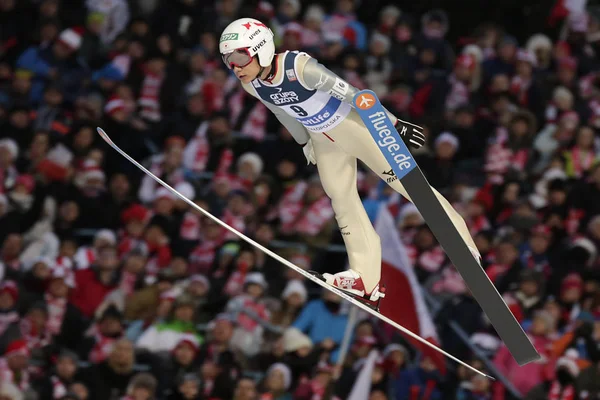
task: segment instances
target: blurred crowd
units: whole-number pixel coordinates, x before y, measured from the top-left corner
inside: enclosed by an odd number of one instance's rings
[[[413,14],[381,1],[337,0],[333,1],[145,0],[0,0],[0,400],[78,400],[165,399],[306,400],[347,399],[373,348],[380,351],[370,379],[369,400],[591,399],[600,396],[600,95],[600,14],[592,8],[577,12],[555,7],[547,24],[552,37],[534,32],[512,37],[511,27],[481,22],[457,41],[447,39],[454,23],[442,9]],[[262,104],[244,92],[219,58],[218,41],[221,30],[235,19],[249,15],[269,24],[275,34],[278,51],[304,50],[358,88],[371,88],[394,114],[423,126],[429,143],[414,154],[428,178],[464,216],[480,250],[487,273],[543,357],[521,369],[498,338],[415,207],[362,167],[358,178],[361,196],[372,219],[383,206],[391,211],[421,286],[439,306],[435,321],[442,348],[480,368],[504,375],[512,388],[449,364],[446,371],[376,320],[364,317],[355,325],[347,356],[339,353],[348,320],[348,308],[340,298],[306,283],[303,277],[262,254],[161,187],[109,147],[96,135],[95,126],[102,126],[118,146],[198,205],[303,268],[334,273],[345,268],[344,257],[327,251],[327,245],[342,243],[329,202],[313,167],[307,167],[301,149]],[[455,324],[469,336],[470,348],[451,326]]]

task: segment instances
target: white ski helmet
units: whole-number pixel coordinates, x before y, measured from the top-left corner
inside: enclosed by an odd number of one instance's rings
[[[264,23],[252,18],[241,18],[229,24],[224,30],[219,41],[219,49],[224,61],[229,66],[225,56],[239,49],[247,49],[247,52],[250,57],[258,56],[258,60],[261,67],[266,67],[270,65],[273,59],[275,52],[275,47],[273,38],[274,34]]]

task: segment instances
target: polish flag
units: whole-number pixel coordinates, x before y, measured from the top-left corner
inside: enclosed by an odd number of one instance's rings
[[[386,297],[380,302],[380,310],[382,314],[435,345],[439,345],[437,333],[430,313],[425,303],[421,288],[418,282],[406,250],[401,240],[393,219],[388,207],[382,206],[379,211],[375,223],[375,228],[381,239],[382,255],[382,280],[386,286]],[[446,371],[444,355],[409,337],[404,336],[417,348],[433,360],[442,374]]]

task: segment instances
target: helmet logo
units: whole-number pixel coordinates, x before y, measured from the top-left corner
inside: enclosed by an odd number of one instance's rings
[[[220,42],[231,40],[237,40],[238,38],[238,33],[226,33],[222,35],[220,39]]]
[[[246,27],[247,30],[250,30],[252,25],[258,26],[261,27],[265,27],[266,29],[266,25],[262,23],[258,22],[249,22],[241,25],[245,27]]]
[[[255,52],[259,50],[265,43],[266,45],[266,39],[263,39],[261,42],[256,45],[257,46],[252,47],[252,51]]]
[[[260,30],[256,30],[256,31],[251,34],[250,34],[249,38],[250,40],[252,39],[261,33],[261,31]]]

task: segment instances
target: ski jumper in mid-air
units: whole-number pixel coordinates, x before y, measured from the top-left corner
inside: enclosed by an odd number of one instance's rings
[[[247,92],[258,99],[269,108],[303,148],[304,153],[309,163],[316,164],[323,188],[330,199],[347,251],[350,269],[336,274],[322,274],[326,282],[361,299],[379,303],[385,291],[381,281],[381,250],[380,239],[367,215],[358,193],[357,184],[357,159],[359,159],[405,198],[410,199],[403,185],[391,172],[391,167],[351,104],[358,90],[308,55],[294,51],[276,54],[272,31],[266,25],[255,19],[243,18],[233,22],[226,27],[220,38],[219,47],[224,63],[233,71]],[[434,189],[435,194],[465,242],[478,261],[481,257],[463,219],[442,195]],[[398,119],[388,112],[389,117],[407,145],[417,149],[425,144],[425,138],[420,127]]]

